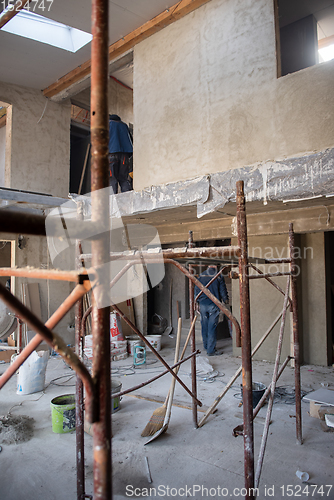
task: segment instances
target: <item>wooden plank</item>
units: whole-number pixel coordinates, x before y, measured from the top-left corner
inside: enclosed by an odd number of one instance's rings
[[[109,50],[109,62],[130,50],[137,44],[169,25],[176,21],[210,1],[211,0],[182,0],[155,17],[116,42],[110,45]],[[78,82],[90,74],[91,70],[91,60],[89,60],[65,75],[47,88],[43,90],[44,97],[50,98],[65,90],[72,85]]]
[[[330,45],[334,44],[334,35],[332,35],[325,38],[318,40],[318,49],[321,49],[329,46]]]
[[[153,402],[158,404],[162,404],[163,403],[165,399],[158,396],[153,397],[140,395],[138,394],[134,394],[128,393],[130,394],[126,394],[123,396],[131,397],[148,401]],[[183,402],[176,401],[173,399],[172,407],[173,406],[178,407],[180,408],[192,410],[192,406],[187,404]],[[197,410],[204,413],[207,411],[208,407],[203,405],[202,407],[198,407]],[[214,413],[218,410],[216,409],[211,413]]]
[[[303,397],[303,400],[310,401],[314,401],[318,403],[327,404],[333,406],[334,406],[334,392],[333,390],[323,389],[319,389],[317,390],[312,392],[308,394]]]
[[[23,9],[25,5],[30,3],[33,0],[26,0],[25,2],[21,0],[18,0],[15,4],[11,4],[12,7],[9,11],[8,7],[1,12],[0,19],[0,29],[12,19],[19,12]]]

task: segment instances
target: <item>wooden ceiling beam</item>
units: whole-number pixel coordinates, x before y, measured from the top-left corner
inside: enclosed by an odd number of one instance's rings
[[[325,38],[321,39],[318,40],[318,49],[321,49],[329,46],[330,45],[334,44],[334,35],[332,35]]]
[[[33,0],[28,0],[24,1],[20,0],[16,0],[18,1],[14,4],[15,5],[11,4],[9,5],[13,8],[8,8],[8,7],[1,12],[0,17],[0,29],[12,19],[20,10],[25,9],[23,8]]]
[[[109,62],[130,50],[137,44],[169,25],[176,21],[210,1],[211,0],[181,0],[171,7],[133,31],[121,39],[109,46]],[[44,96],[48,98],[52,98],[69,87],[78,82],[89,75],[91,71],[91,59],[84,63],[67,74],[45,89],[43,91]]]

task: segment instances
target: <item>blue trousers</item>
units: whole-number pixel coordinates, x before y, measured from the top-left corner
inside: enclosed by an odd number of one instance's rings
[[[208,305],[199,303],[201,318],[201,326],[203,343],[204,349],[206,349],[208,354],[214,354],[216,346],[217,331],[217,327],[219,319],[219,314],[220,310],[216,305],[212,303]]]

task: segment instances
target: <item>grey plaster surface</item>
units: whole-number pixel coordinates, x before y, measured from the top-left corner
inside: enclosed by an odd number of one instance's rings
[[[221,498],[224,494],[231,498],[243,498],[239,491],[244,487],[243,470],[243,439],[232,437],[232,429],[241,422],[242,408],[239,408],[240,380],[239,378],[218,406],[217,412],[209,418],[202,428],[195,430],[192,421],[192,411],[173,406],[168,432],[152,443],[144,447],[145,440],[140,434],[156,408],[162,405],[150,401],[124,396],[120,404],[120,410],[112,415],[113,435],[113,486],[115,499],[134,498]],[[16,445],[2,445],[0,456],[0,500],[75,500],[76,498],[75,433],[57,434],[52,433],[50,402],[56,396],[75,392],[75,388],[49,384],[53,379],[65,375],[73,375],[60,358],[53,358],[48,361],[45,392],[22,396],[16,395],[16,383],[15,376],[0,392],[0,414],[27,415],[35,419],[34,436],[30,441]],[[288,484],[296,494],[306,487],[296,476],[297,469],[310,473],[309,485],[314,484],[310,493],[321,485],[333,485],[334,433],[325,433],[321,427],[321,421],[308,415],[309,405],[302,402],[304,445],[296,445],[294,406],[281,402],[274,405],[265,460],[261,478],[259,498],[286,498]],[[233,356],[230,338],[217,341],[224,352],[220,357],[208,358],[219,375],[211,384],[198,377],[198,393],[203,405],[209,406],[239,366],[241,360]],[[161,370],[161,365],[154,363],[153,355],[149,354],[144,368],[131,369],[132,358],[112,363],[113,376],[119,380],[125,389],[149,378]],[[308,365],[302,367],[302,387],[307,393],[320,388],[322,382],[334,389],[333,367],[317,367]],[[165,375],[157,381],[134,393],[144,396],[166,398],[171,378]],[[93,468],[92,437],[85,433],[85,454],[86,494],[93,494]],[[274,365],[261,361],[254,361],[254,380],[269,385]],[[266,408],[264,406],[254,424],[256,458],[259,449]],[[175,339],[163,338],[161,354],[170,364],[173,360]],[[289,388],[293,386],[293,369],[288,366],[277,385]],[[176,386],[175,402],[189,405],[190,399],[183,389]],[[190,384],[188,361],[178,372],[186,384]],[[317,493],[312,498],[334,498],[334,492],[325,487],[323,496]],[[147,456],[153,483],[148,482],[144,456]],[[7,365],[0,364],[0,374]],[[183,342],[187,332],[183,329]],[[197,329],[197,340],[201,332]],[[67,383],[75,383],[73,378]],[[66,378],[57,381],[66,382]]]

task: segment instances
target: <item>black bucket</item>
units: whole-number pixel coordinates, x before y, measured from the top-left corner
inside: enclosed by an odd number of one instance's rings
[[[252,385],[252,403],[253,409],[256,407],[262,397],[264,393],[267,388],[263,383],[253,382]],[[242,395],[242,386],[241,384],[241,397]]]

